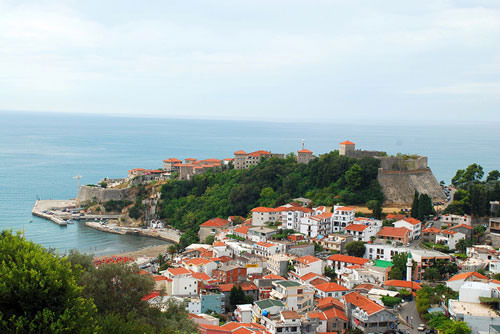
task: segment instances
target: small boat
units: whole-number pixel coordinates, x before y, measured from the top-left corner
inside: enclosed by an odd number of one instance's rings
[[[67,220],[67,224],[74,224],[74,221],[72,220]]]

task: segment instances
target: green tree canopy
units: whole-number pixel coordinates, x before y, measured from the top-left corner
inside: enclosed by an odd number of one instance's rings
[[[39,245],[25,239],[19,235],[14,235],[7,230],[0,233],[0,297],[0,333],[26,333],[30,332],[43,333],[92,333],[96,332],[95,307],[91,300],[82,297],[81,288],[77,285],[76,278],[72,271],[70,263],[47,251]]]
[[[352,241],[345,246],[346,252],[347,250],[348,255],[353,256],[359,257],[363,257],[366,247],[365,248],[365,243],[361,241]]]

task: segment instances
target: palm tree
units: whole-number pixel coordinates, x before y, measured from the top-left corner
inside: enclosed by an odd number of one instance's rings
[[[171,259],[173,259],[173,257],[177,252],[177,247],[173,244],[168,247],[168,252],[170,255]]]

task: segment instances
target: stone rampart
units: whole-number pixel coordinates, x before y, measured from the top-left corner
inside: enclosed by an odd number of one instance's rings
[[[432,198],[433,202],[438,202],[446,200],[443,190],[430,169],[430,168],[407,171],[393,171],[395,170],[386,171],[379,167],[378,176],[378,181],[385,196],[385,204],[398,205],[410,205],[413,201],[415,190],[422,194],[427,194]]]
[[[77,200],[81,203],[94,200],[98,202],[106,202],[112,200],[118,200],[129,199],[130,192],[129,188],[121,189],[114,189],[104,188],[97,186],[91,187],[93,186],[82,186],[78,195]]]
[[[415,158],[403,159],[405,158],[390,156],[392,157],[384,157],[380,158],[381,162],[381,168],[385,171],[405,171],[420,170],[424,170],[428,168],[427,161],[427,157],[422,156]]]

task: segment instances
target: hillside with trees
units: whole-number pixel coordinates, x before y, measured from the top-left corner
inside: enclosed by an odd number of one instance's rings
[[[196,176],[191,180],[172,180],[163,185],[161,192],[160,212],[161,218],[166,219],[169,224],[185,232],[180,243],[195,242],[200,223],[215,217],[226,218],[231,215],[247,216],[252,208],[259,206],[275,207],[286,203],[297,197],[305,197],[311,199],[314,205],[353,204],[364,204],[372,200],[383,202],[383,194],[377,180],[377,172],[381,161],[371,157],[357,159],[339,155],[337,150],[313,159],[308,165],[297,163],[293,154],[287,155],[285,159],[270,158],[247,170],[235,170],[231,168]]]
[[[472,215],[476,217],[482,217],[491,215],[496,216],[500,216],[500,212],[490,213],[490,201],[496,201],[500,200],[500,172],[497,170],[490,171],[485,180],[483,167],[475,163],[470,165],[465,169],[458,170],[452,179],[452,183],[457,189],[454,195],[452,204],[446,208],[445,213],[449,213],[461,215],[466,214]]]

